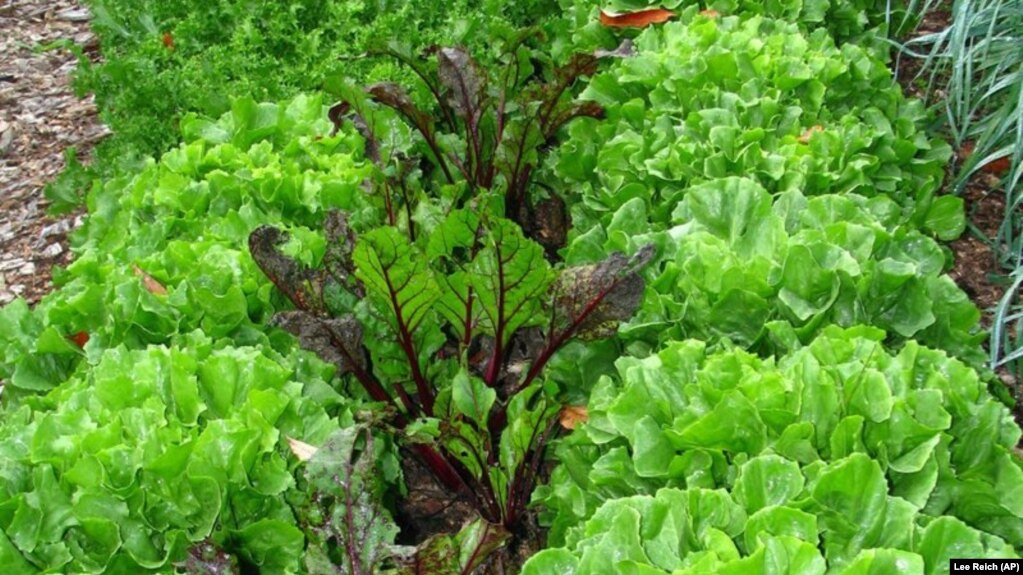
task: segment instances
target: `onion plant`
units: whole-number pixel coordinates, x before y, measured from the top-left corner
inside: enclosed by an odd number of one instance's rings
[[[1005,196],[1003,220],[992,242],[998,263],[1011,276],[1006,292],[995,312],[991,346],[991,363],[994,368],[1015,362],[1017,371],[1023,369],[1017,362],[1023,357],[1023,301],[1020,296],[1023,276],[1023,148],[1019,145],[1023,137],[1023,0],[923,0],[918,4],[922,14],[940,8],[950,8],[952,19],[946,29],[922,35],[903,44],[902,53],[922,59],[921,77],[927,78],[929,98],[943,109],[948,131],[961,156],[953,184],[955,191],[960,193],[972,176],[981,171],[998,176]]]

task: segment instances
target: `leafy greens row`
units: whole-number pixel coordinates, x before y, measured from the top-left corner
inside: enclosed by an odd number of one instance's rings
[[[1022,434],[1006,407],[992,398],[973,370],[943,353],[909,343],[895,355],[883,348],[884,333],[873,328],[828,328],[808,346],[764,360],[735,348],[711,353],[698,339],[674,343],[646,359],[624,357],[617,362],[619,378],[602,377],[589,400],[589,422],[559,444],[556,456],[561,463],[549,483],[535,495],[550,516],[549,543],[562,548],[542,552],[527,564],[525,573],[549,572],[554,564],[570,573],[647,573],[748,572],[781,573],[866,572],[872,560],[886,565],[897,557],[911,573],[935,573],[947,568],[949,556],[1015,556],[1013,546],[1023,545],[1023,469],[1013,451]],[[769,564],[789,565],[773,572]]]
[[[525,573],[802,573],[941,572],[950,556],[1013,556],[1023,541],[1023,468],[1013,451],[1021,432],[968,363],[979,364],[978,311],[943,273],[947,257],[931,236],[948,240],[965,227],[959,200],[935,196],[948,148],[924,135],[925,111],[901,95],[874,49],[834,44],[827,33],[752,15],[779,9],[812,25],[846,4],[738,2],[743,19],[685,10],[681,21],[639,34],[635,50],[591,52],[526,89],[510,89],[458,49],[437,48],[436,78],[418,68],[444,119],[434,124],[420,94],[382,83],[328,110],[319,97],[300,97],[279,106],[239,98],[219,121],[187,116],[180,125],[187,142],[135,174],[93,186],[88,225],[74,236],[77,261],[56,277],[59,288],[32,311],[20,302],[0,310],[0,374],[7,382],[0,438],[0,562],[15,572],[334,572],[469,573],[517,534],[561,401],[588,399],[589,421],[561,442],[551,483],[535,493],[553,546],[525,564]],[[399,547],[389,498],[410,488],[398,446],[447,471],[454,497],[478,498],[480,518],[416,548]],[[593,74],[597,56],[631,56],[592,80],[580,103],[570,100],[576,76]],[[561,115],[600,118],[569,124],[570,142],[550,163],[541,157],[556,140]],[[538,76],[524,47],[512,54],[513,87]],[[575,227],[562,251],[566,224],[559,201],[567,198]]]

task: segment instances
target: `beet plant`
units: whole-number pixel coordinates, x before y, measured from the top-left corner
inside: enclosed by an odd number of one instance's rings
[[[412,210],[410,179],[420,165],[409,161],[400,151],[400,128],[369,104],[369,100],[392,110],[422,139],[424,173],[439,192],[433,196],[445,207],[463,207],[483,195],[495,193],[504,199],[500,211],[542,245],[552,259],[565,242],[569,220],[562,196],[547,186],[543,194],[535,194],[533,174],[545,153],[553,148],[560,130],[575,119],[584,117],[603,118],[605,109],[594,101],[574,99],[572,92],[577,80],[595,73],[601,60],[631,56],[631,41],[625,41],[617,49],[575,54],[561,67],[540,60],[539,52],[529,48],[528,41],[540,35],[536,31],[525,31],[510,40],[503,52],[504,65],[495,73],[489,73],[463,49],[434,46],[423,54],[434,58],[418,58],[394,44],[384,52],[412,68],[434,104],[434,114],[420,107],[410,91],[391,81],[374,84],[360,92],[346,85],[337,88],[344,100],[331,109],[330,116],[337,127],[348,118],[367,139],[367,153],[381,168],[381,180],[374,185],[384,201],[389,223],[398,224],[398,195],[407,209]],[[414,237],[411,211],[404,214],[409,233]]]
[[[337,128],[350,120],[366,140],[366,155],[380,167],[365,187],[379,201],[382,226],[356,231],[349,214],[332,210],[325,220],[326,253],[314,269],[287,255],[288,232],[265,225],[252,232],[248,243],[254,260],[295,308],[277,313],[270,322],[296,335],[301,345],[334,364],[346,381],[356,382],[381,409],[363,427],[334,437],[322,449],[325,455],[310,462],[311,497],[334,519],[311,519],[311,531],[321,533],[323,560],[347,566],[347,572],[371,572],[374,565],[391,560],[411,573],[472,572],[503,542],[529,539],[528,503],[543,467],[545,445],[556,435],[562,393],[543,373],[554,355],[570,341],[607,338],[638,309],[645,285],[638,272],[654,256],[652,245],[629,257],[617,253],[590,265],[569,267],[556,264],[557,234],[566,234],[565,222],[544,222],[538,213],[561,201],[552,193],[539,202],[531,201],[530,174],[562,125],[579,115],[600,115],[599,105],[571,101],[569,90],[577,76],[591,72],[605,53],[576,56],[547,81],[530,82],[528,51],[519,48],[492,91],[479,66],[461,49],[435,48],[437,76],[410,59],[439,103],[436,121],[416,106],[409,95],[392,83],[368,87],[368,99],[352,91],[329,113]],[[372,436],[383,433],[400,448],[409,492],[422,485],[421,468],[435,480],[441,509],[410,500],[398,506],[407,528],[420,536],[463,528],[454,538],[437,535],[405,555],[383,546],[396,530],[381,502],[381,480],[374,472]],[[401,129],[370,99],[398,111],[423,138],[426,166],[400,152]],[[448,517],[439,528],[424,526],[428,515]],[[438,129],[461,130],[462,139]]]

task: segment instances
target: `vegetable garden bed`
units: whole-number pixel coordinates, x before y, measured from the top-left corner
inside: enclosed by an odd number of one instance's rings
[[[480,24],[472,45],[504,49],[380,47],[398,62],[380,83],[362,68],[327,76],[326,89],[268,104],[235,92],[220,117],[191,113],[179,118],[180,146],[92,185],[85,225],[71,238],[76,260],[53,276],[58,288],[33,308],[19,300],[0,309],[0,375],[4,380],[0,432],[0,561],[5,573],[344,573],[449,574],[946,573],[950,557],[1017,557],[1023,542],[1023,462],[1015,450],[1020,438],[1001,383],[986,370],[979,310],[946,274],[952,263],[944,244],[965,229],[962,199],[938,194],[951,148],[925,131],[930,113],[895,84],[883,52],[884,2],[678,4],[616,22],[670,19],[642,29],[620,28],[591,1],[566,2],[560,12],[513,12]],[[166,14],[186,24],[158,49],[185,49],[196,20]],[[454,15],[422,35],[443,40]],[[299,10],[278,21],[311,26]],[[620,2],[603,8],[623,12],[645,7]],[[229,37],[250,50],[243,26]],[[514,29],[546,13],[528,33]]]

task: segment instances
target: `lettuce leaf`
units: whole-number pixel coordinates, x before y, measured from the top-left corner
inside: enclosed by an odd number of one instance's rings
[[[617,361],[618,378],[603,377],[590,398],[588,421],[558,445],[556,456],[561,463],[534,498],[544,505],[553,545],[575,542],[599,507],[630,493],[652,495],[664,487],[726,489],[750,517],[743,543],[749,550],[758,546],[759,533],[794,536],[816,544],[819,527],[825,559],[834,566],[852,562],[863,550],[884,547],[914,551],[912,533],[937,517],[955,518],[971,530],[1019,546],[1023,513],[1017,504],[1018,474],[1023,467],[1013,450],[1022,434],[1006,407],[993,398],[974,370],[944,353],[909,342],[895,355],[884,348],[885,333],[865,326],[843,330],[831,325],[806,346],[777,358],[762,359],[736,348],[711,351],[699,341],[672,342],[655,355],[643,359],[624,357]]]

